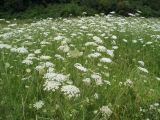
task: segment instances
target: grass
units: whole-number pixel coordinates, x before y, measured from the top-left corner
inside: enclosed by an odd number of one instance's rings
[[[5,20],[0,20],[0,91],[0,120],[104,120],[108,119],[113,120],[160,120],[160,65],[160,19],[133,17],[126,18],[122,17],[106,16],[96,16],[94,17],[62,18],[55,19],[29,20],[13,20],[9,21]],[[72,88],[63,89],[62,87],[72,85]],[[56,83],[60,85],[57,86],[53,85]],[[48,76],[53,74],[57,76]],[[101,59],[105,57],[105,61]],[[30,60],[26,62],[23,60]]]

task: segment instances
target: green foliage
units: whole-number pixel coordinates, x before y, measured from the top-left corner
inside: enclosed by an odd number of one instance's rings
[[[31,18],[46,18],[50,17],[54,18],[61,17],[78,16],[82,15],[83,12],[87,12],[88,14],[86,15],[93,15],[98,12],[95,12],[97,11],[91,8],[87,8],[86,6],[80,6],[76,4],[72,3],[68,3],[70,4],[59,4],[51,5],[51,4],[49,5],[45,8],[43,5],[35,6],[28,8],[26,11],[12,14],[12,15],[4,13],[0,13],[0,16],[2,16],[9,19],[14,18],[24,19]]]
[[[1,15],[0,13],[0,17],[4,17],[8,16],[4,14],[9,14],[7,15],[12,18],[16,16],[24,18],[25,17],[30,16],[43,17],[43,16],[48,17],[64,16],[65,17],[72,13],[73,16],[77,16],[81,14],[84,10],[88,12],[91,15],[97,11],[100,13],[104,13],[107,14],[112,11],[116,11],[116,13],[122,15],[127,16],[129,12],[130,13],[134,13],[138,10],[142,11],[142,15],[147,17],[151,16],[156,17],[160,16],[160,1],[154,0],[1,0],[0,3],[0,10],[2,13]],[[28,14],[26,13],[30,14],[32,15],[26,15]],[[55,14],[57,15],[52,15]]]

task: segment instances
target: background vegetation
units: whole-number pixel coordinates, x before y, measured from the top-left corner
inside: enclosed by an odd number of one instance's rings
[[[12,17],[21,18],[31,18],[35,17],[39,18],[54,17],[58,17],[69,16],[71,13],[74,17],[75,16],[81,15],[84,11],[88,13],[88,15],[93,15],[96,13],[103,13],[107,14],[112,11],[114,11],[118,14],[126,16],[130,13],[135,13],[138,11],[136,10],[142,11],[141,15],[143,16],[150,17],[159,17],[160,15],[160,1],[158,0],[0,0],[0,17],[3,18],[14,18]]]

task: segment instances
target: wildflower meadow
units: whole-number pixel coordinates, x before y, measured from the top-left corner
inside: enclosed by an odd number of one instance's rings
[[[104,15],[102,14],[89,17],[65,18],[58,18],[54,19],[50,18],[46,19],[18,20],[15,19],[11,20],[0,19],[0,120],[160,120],[160,18],[149,18],[130,16],[132,17],[120,17],[112,15]]]

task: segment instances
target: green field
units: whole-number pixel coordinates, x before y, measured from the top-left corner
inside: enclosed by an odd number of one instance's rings
[[[65,18],[33,20],[16,20],[16,19],[8,21],[0,18],[0,120],[109,120],[160,120],[160,19],[158,18],[128,17],[100,16],[97,15],[93,17]]]

